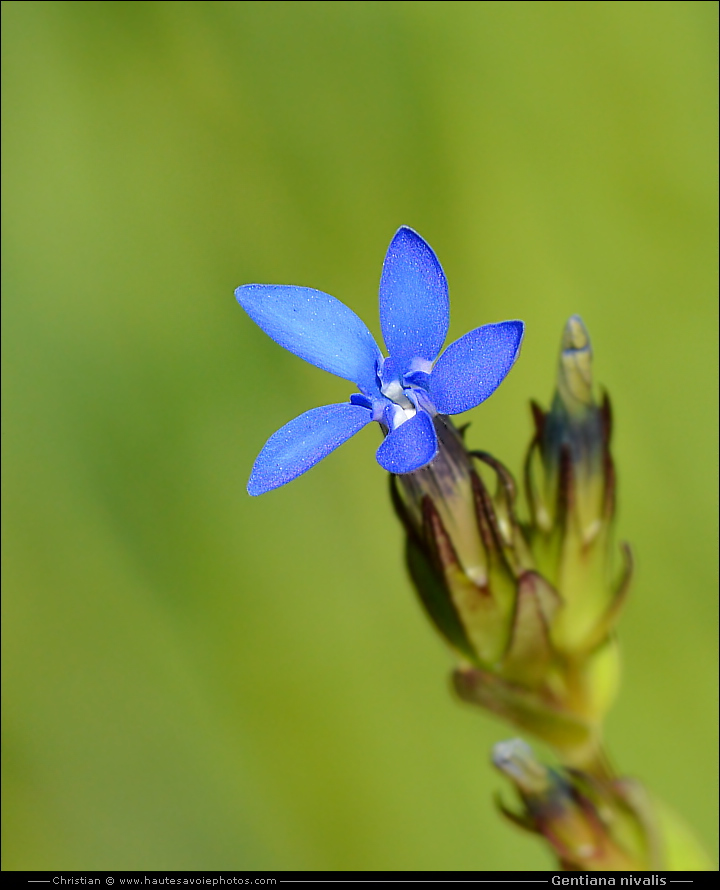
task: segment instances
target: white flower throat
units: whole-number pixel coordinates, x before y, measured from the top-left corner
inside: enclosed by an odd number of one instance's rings
[[[394,412],[394,424],[395,428],[416,415],[417,409],[416,407],[406,394],[401,382],[397,379],[394,379],[382,384],[381,389],[382,394],[402,410]]]

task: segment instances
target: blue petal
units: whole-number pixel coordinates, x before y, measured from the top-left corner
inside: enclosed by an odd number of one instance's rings
[[[415,232],[406,226],[398,230],[389,247],[384,262],[380,285],[380,317],[383,336],[391,357],[397,360],[403,371],[410,370],[410,362],[417,357],[432,362],[440,351],[447,335],[449,320],[449,302],[447,281],[442,268],[430,246]]]
[[[437,411],[444,414],[456,414],[470,409],[487,399],[501,383],[517,358],[525,327],[521,321],[508,321],[485,325],[470,332],[451,344],[444,352],[430,374],[430,397]]]
[[[400,425],[388,435],[378,449],[376,456],[379,464],[388,471],[395,474],[406,474],[422,468],[434,458],[438,450],[437,438],[431,417],[423,411],[418,411],[414,416]]]
[[[259,495],[289,482],[308,470],[355,434],[372,420],[372,411],[362,406],[344,403],[329,405],[313,409],[292,420],[275,433],[267,442],[255,461],[247,488],[249,495]]]
[[[314,365],[355,383],[366,393],[375,393],[377,389],[375,367],[381,353],[370,331],[357,315],[335,298],[323,292],[305,287],[278,285],[245,285],[235,290],[237,300],[255,322],[275,341],[296,355]]]

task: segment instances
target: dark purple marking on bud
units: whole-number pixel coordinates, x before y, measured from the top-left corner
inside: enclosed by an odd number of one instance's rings
[[[468,639],[462,622],[445,583],[443,558],[457,561],[455,554],[429,497],[425,497],[421,505],[422,517],[422,531],[418,527],[399,492],[397,476],[390,475],[391,500],[396,513],[407,533],[405,555],[407,567],[422,604],[432,622],[444,638],[455,648],[471,660],[475,661],[475,653]],[[433,535],[428,532],[436,527],[448,543],[439,548]]]
[[[611,521],[615,513],[616,505],[616,476],[614,464],[610,448],[613,422],[611,402],[607,392],[603,392],[603,397],[600,410],[602,419],[603,439],[603,451],[605,486],[604,509],[606,520]]]
[[[572,516],[578,516],[587,542],[591,543],[598,532],[600,524],[611,522],[614,516],[616,480],[610,445],[612,426],[612,411],[608,393],[603,393],[601,405],[591,402],[574,415],[569,412],[557,393],[549,411],[545,412],[535,401],[530,402],[535,432],[527,453],[524,470],[526,493],[534,523],[546,533],[553,527],[565,531]],[[533,462],[537,454],[541,462],[544,484],[540,486],[533,476]]]
[[[489,554],[502,553],[502,536],[496,520],[491,497],[483,481],[474,470],[470,473],[471,479],[479,530],[486,550]]]
[[[483,451],[474,450],[469,452],[470,456],[479,460],[490,466],[496,473],[505,492],[509,506],[513,508],[517,493],[515,482],[513,476],[501,462],[488,453]]]
[[[492,501],[492,510],[493,524],[502,546],[506,561],[513,572],[517,576],[534,565],[522,526],[517,517],[515,509],[517,490],[514,478],[504,464],[485,451],[470,451],[470,455],[474,460],[492,468],[497,481],[496,491]]]

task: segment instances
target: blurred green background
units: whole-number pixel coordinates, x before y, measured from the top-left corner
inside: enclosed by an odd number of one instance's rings
[[[499,820],[491,798],[504,784],[488,765],[489,748],[513,730],[454,701],[446,680],[453,661],[415,603],[401,560],[401,537],[374,454],[380,432],[372,426],[294,484],[254,500],[244,491],[251,464],[268,435],[304,409],[347,398],[352,388],[275,346],[237,307],[232,289],[245,282],[295,283],[321,288],[349,304],[377,333],[377,285],[386,246],[399,224],[414,226],[435,248],[451,282],[453,338],[482,323],[522,317],[528,328],[521,360],[496,396],[471,415],[470,440],[518,470],[530,435],[529,397],[549,401],[560,334],[569,313],[580,312],[594,337],[597,377],[613,396],[620,489],[619,535],[635,545],[638,580],[620,632],[626,676],[608,725],[609,747],[622,771],[639,776],[690,822],[713,852],[716,832],[716,613],[715,2],[26,2],[2,3],[4,84],[4,843],[4,869],[542,869],[552,862],[539,843]]]

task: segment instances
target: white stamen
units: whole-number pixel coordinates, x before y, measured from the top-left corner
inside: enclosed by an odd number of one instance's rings
[[[393,408],[392,423],[392,430],[396,429],[408,420],[415,415],[416,411],[413,405],[408,409],[395,403]]]
[[[410,400],[405,394],[401,383],[397,380],[392,380],[382,386],[381,390],[384,395],[397,406],[402,410],[394,412],[395,428],[416,415],[416,408]]]

